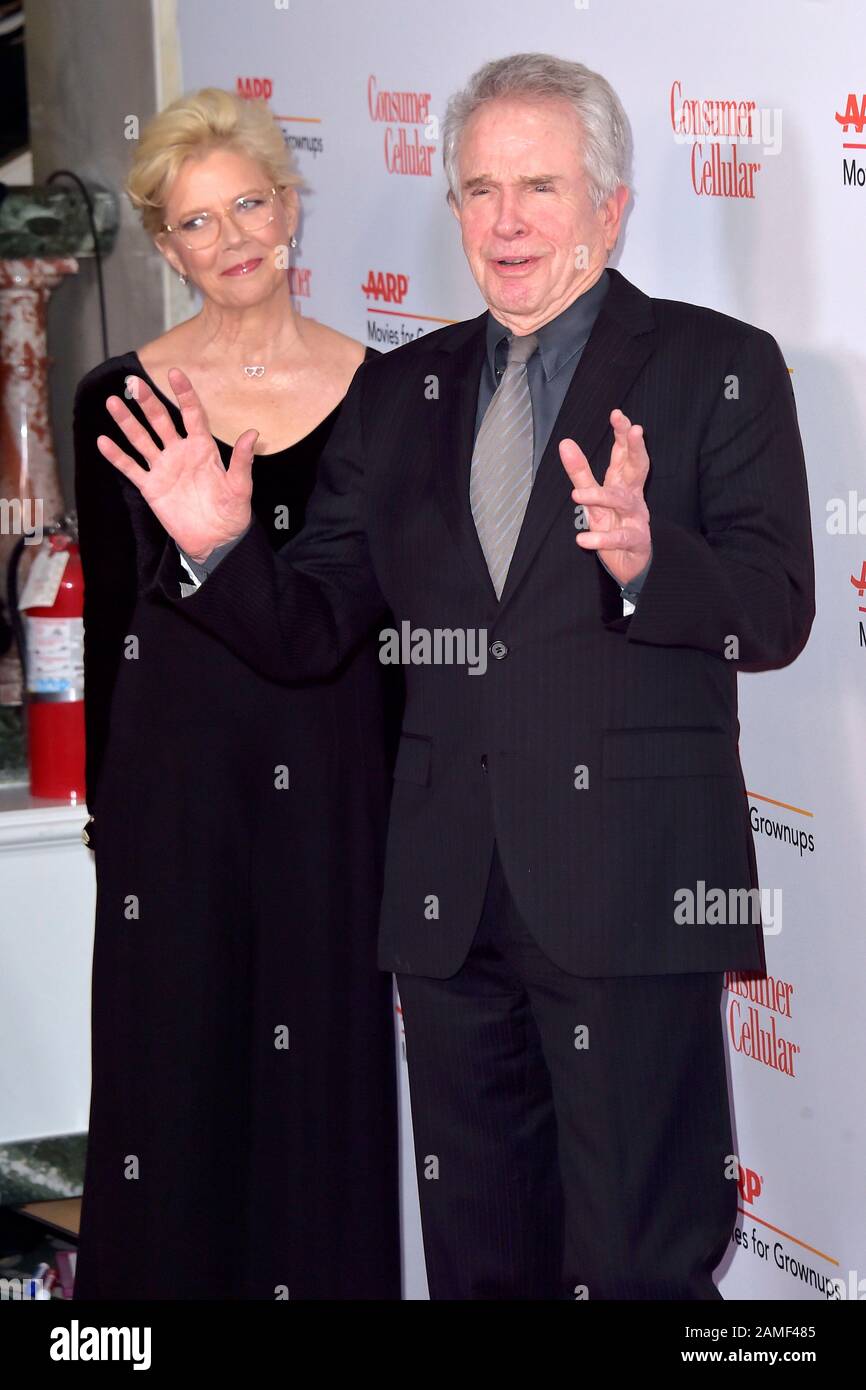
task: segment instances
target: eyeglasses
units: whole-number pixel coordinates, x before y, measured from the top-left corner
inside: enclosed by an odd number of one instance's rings
[[[262,229],[274,220],[274,200],[278,189],[272,187],[269,191],[253,190],[238,196],[220,212],[205,210],[191,214],[175,225],[163,224],[161,230],[165,232],[176,233],[189,249],[204,249],[216,243],[220,235],[223,216],[228,215],[240,231],[254,232]]]

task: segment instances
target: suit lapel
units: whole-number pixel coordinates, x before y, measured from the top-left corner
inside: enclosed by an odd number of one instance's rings
[[[651,300],[616,271],[609,268],[611,283],[566,394],[539,465],[501,599],[497,600],[471,514],[469,499],[469,482],[479,382],[486,349],[486,313],[460,327],[466,330],[446,348],[446,372],[440,384],[440,399],[444,407],[436,430],[438,491],[442,509],[458,548],[473,577],[483,589],[491,610],[501,612],[519,588],[560,508],[571,504],[571,485],[559,458],[558,444],[565,437],[574,438],[586,455],[596,480],[602,483],[610,450],[600,448],[612,438],[608,415],[620,404],[655,347],[655,336]]]

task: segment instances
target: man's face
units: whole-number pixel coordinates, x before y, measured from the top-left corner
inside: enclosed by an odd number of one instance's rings
[[[571,105],[559,99],[532,101],[505,99],[486,102],[469,118],[460,141],[458,166],[460,205],[451,204],[461,226],[462,242],[474,277],[493,315],[520,336],[531,332],[560,312],[599,278],[615,241],[629,190],[623,186],[597,210],[593,209],[583,165],[581,124]]]

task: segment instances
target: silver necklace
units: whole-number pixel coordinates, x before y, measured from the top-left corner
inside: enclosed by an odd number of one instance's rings
[[[257,378],[264,375],[266,368],[262,365],[243,365],[243,370],[246,376],[252,378]]]

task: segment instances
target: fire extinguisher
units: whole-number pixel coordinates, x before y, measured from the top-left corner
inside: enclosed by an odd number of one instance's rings
[[[85,800],[85,736],[83,666],[83,607],[84,585],[75,515],[71,514],[47,528],[18,597],[18,569],[24,546],[32,538],[22,537],[10,557],[8,588],[11,614],[20,649],[24,676],[30,789],[33,796],[77,802]]]

